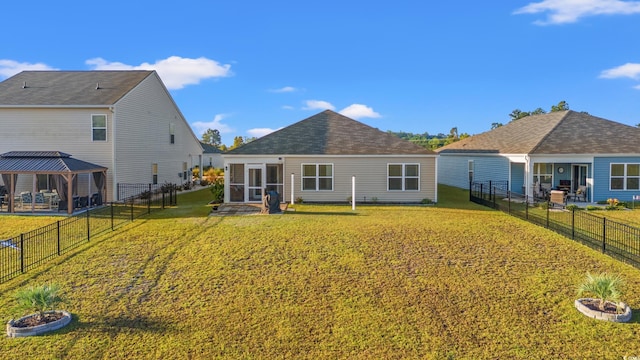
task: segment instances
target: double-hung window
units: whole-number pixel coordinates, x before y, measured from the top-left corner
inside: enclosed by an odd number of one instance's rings
[[[302,191],[333,191],[333,164],[322,164],[302,164]]]
[[[640,164],[636,163],[629,163],[623,164],[619,163],[615,163],[610,165],[610,190],[640,190]]]
[[[107,141],[107,116],[102,114],[98,115],[92,115],[92,141]]]
[[[399,164],[388,164],[388,191],[419,191],[420,175],[420,169],[419,164],[406,164],[403,163]]]

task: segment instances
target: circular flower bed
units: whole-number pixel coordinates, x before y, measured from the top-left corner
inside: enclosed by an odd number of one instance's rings
[[[63,311],[49,311],[44,313],[44,317],[39,320],[37,314],[33,314],[25,316],[16,320],[12,320],[7,323],[7,337],[22,337],[38,335],[59,329],[69,324],[72,318],[70,313]]]
[[[574,301],[574,304],[577,310],[587,316],[595,319],[616,322],[628,322],[632,316],[632,312],[629,306],[624,303],[620,302],[618,307],[616,304],[606,301],[604,311],[600,310],[599,307],[600,299],[586,298],[581,298]],[[618,312],[618,308],[622,308],[622,312]]]

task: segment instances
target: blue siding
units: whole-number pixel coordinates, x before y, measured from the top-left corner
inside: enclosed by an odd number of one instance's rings
[[[525,163],[511,163],[511,174],[510,187],[510,191],[517,193],[523,193],[523,185],[525,182]]]
[[[500,181],[509,180],[509,159],[499,156],[468,156],[440,154],[438,161],[438,182],[442,184],[453,186],[466,189],[469,187],[468,170],[468,160],[474,160],[474,181]]]
[[[594,201],[598,201],[605,200],[609,198],[616,198],[621,201],[632,201],[633,195],[640,195],[640,190],[610,190],[610,163],[640,163],[640,157],[596,157],[594,160],[594,176],[593,181]]]

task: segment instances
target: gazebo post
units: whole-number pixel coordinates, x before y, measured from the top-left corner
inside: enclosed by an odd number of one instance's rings
[[[9,198],[10,204],[10,212],[13,213],[15,212],[15,187],[14,174],[11,174],[10,172],[10,200]]]
[[[73,212],[75,205],[73,201],[73,195],[72,191],[73,185],[72,181],[73,179],[73,175],[72,173],[68,173],[67,182],[67,211],[70,216]]]

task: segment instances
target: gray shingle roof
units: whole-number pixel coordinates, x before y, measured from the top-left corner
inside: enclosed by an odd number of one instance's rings
[[[0,106],[40,106],[53,105],[57,106],[90,105],[113,105],[154,71],[24,71],[5,80],[0,83]]]
[[[77,172],[87,172],[105,170],[108,168],[99,165],[72,158],[71,155],[62,152],[54,151],[16,151],[5,153],[0,155],[0,173],[54,173]]]
[[[222,150],[221,150],[217,147],[213,145],[202,142],[200,142],[200,144],[203,150],[203,153],[209,153],[207,154],[216,153],[222,153]]]
[[[587,114],[570,110],[526,117],[490,131],[476,135],[448,145],[437,150],[440,153],[483,153],[520,154],[633,154],[640,153],[638,142],[640,138],[640,128],[626,125]]]
[[[296,155],[399,155],[420,154],[427,155],[436,153],[393,135],[374,128],[330,110],[326,110],[322,112],[227,152],[227,154]]]

